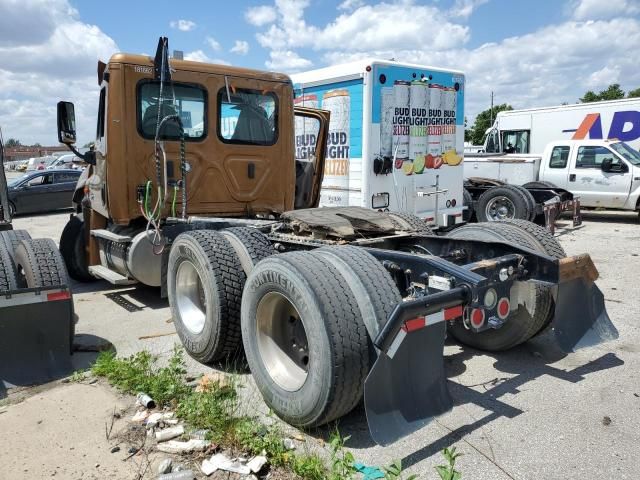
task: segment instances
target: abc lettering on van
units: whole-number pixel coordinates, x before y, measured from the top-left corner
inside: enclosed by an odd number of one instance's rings
[[[640,138],[640,112],[631,110],[614,112],[606,139],[616,139],[621,141],[630,142]],[[572,138],[576,140],[580,140],[588,138],[593,139],[601,139],[605,138],[603,134],[604,130],[603,128],[601,115],[598,113],[589,113],[584,118],[576,130]],[[566,132],[573,130],[563,130]]]

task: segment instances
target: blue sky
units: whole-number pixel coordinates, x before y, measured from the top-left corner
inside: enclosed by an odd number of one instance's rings
[[[640,87],[638,48],[640,41],[640,0],[248,0],[136,1],[112,0],[106,3],[93,0],[0,0],[0,121],[5,137],[16,137],[25,143],[55,143],[55,106],[59,98],[75,102],[80,141],[89,141],[94,130],[97,101],[96,60],[106,61],[116,51],[153,54],[159,35],[168,35],[171,48],[184,51],[187,58],[199,61],[230,63],[234,65],[292,73],[368,57],[389,58],[425,65],[462,70],[466,75],[465,114],[471,122],[477,113],[489,107],[490,94],[494,91],[496,103],[510,103],[515,109],[577,102],[587,89],[599,91],[616,82],[626,90]]]

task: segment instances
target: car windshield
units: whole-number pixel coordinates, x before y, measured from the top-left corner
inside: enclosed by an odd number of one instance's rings
[[[18,177],[8,181],[7,184],[8,187],[13,187],[15,186],[26,178],[29,175],[24,175],[19,177]]]
[[[627,144],[623,142],[609,144],[611,148],[625,159],[634,165],[640,165],[640,153],[632,148]]]

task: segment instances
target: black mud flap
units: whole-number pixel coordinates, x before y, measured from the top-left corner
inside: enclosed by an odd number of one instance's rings
[[[450,410],[453,403],[446,384],[443,353],[446,327],[445,321],[408,333],[400,331],[388,354],[381,351],[365,382],[365,405],[368,424],[372,438],[378,444],[386,446],[430,423],[433,418]]]
[[[582,278],[576,278],[559,285],[555,311],[554,330],[558,345],[566,352],[572,352],[582,348],[593,346],[608,341],[617,339],[619,335],[617,330],[611,321],[607,313],[603,294],[593,281]]]
[[[0,391],[14,387],[40,384],[67,376],[73,371],[71,360],[71,351],[74,328],[74,319],[73,304],[70,296],[54,301],[42,301],[48,297],[46,291],[37,295],[33,293],[18,294],[9,299],[4,298],[0,299]]]

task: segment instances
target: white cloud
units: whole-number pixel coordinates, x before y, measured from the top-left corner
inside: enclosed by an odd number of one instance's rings
[[[207,36],[205,40],[206,42],[213,51],[219,51],[221,50],[221,46],[219,42],[211,36]]]
[[[314,65],[310,60],[301,57],[293,51],[288,50],[286,51],[270,51],[270,60],[266,61],[265,64],[269,69],[281,72],[293,73],[294,72],[308,69]]]
[[[455,17],[459,17],[466,18],[470,17],[474,10],[480,6],[488,2],[490,0],[456,0],[453,6],[449,12],[450,16]]]
[[[588,78],[586,85],[587,86],[594,89],[604,89],[608,86],[614,83],[619,83],[621,70],[618,66],[606,66],[592,73]]]
[[[242,55],[246,55],[248,53],[249,49],[249,45],[247,41],[236,40],[233,47],[230,50],[230,52],[235,53]]]
[[[199,49],[194,51],[186,53],[184,56],[184,59],[187,60],[205,63],[210,63],[222,65],[230,65],[230,63],[224,60],[217,58],[211,58],[207,56],[203,50]]]
[[[343,10],[351,11],[356,9],[359,8],[365,4],[363,0],[344,0],[339,6],[338,4],[338,9]]]
[[[170,26],[171,28],[186,32],[194,30],[196,27],[196,23],[190,20],[180,19],[179,20],[170,22]]]
[[[573,18],[577,20],[588,20],[607,19],[619,17],[635,15],[640,13],[640,2],[636,0],[574,0],[569,5],[569,10]]]
[[[0,120],[5,138],[15,137],[25,144],[39,143],[52,145],[57,143],[56,124],[56,103],[61,99],[74,101],[80,146],[95,136],[96,113],[98,102],[98,89],[96,66],[99,59],[106,61],[118,50],[116,43],[96,26],[81,21],[76,10],[65,0],[0,0]]]
[[[276,20],[277,16],[277,12],[275,8],[271,6],[264,5],[262,6],[252,7],[248,9],[245,13],[245,18],[247,22],[255,26],[259,27],[268,24],[272,23]]]

